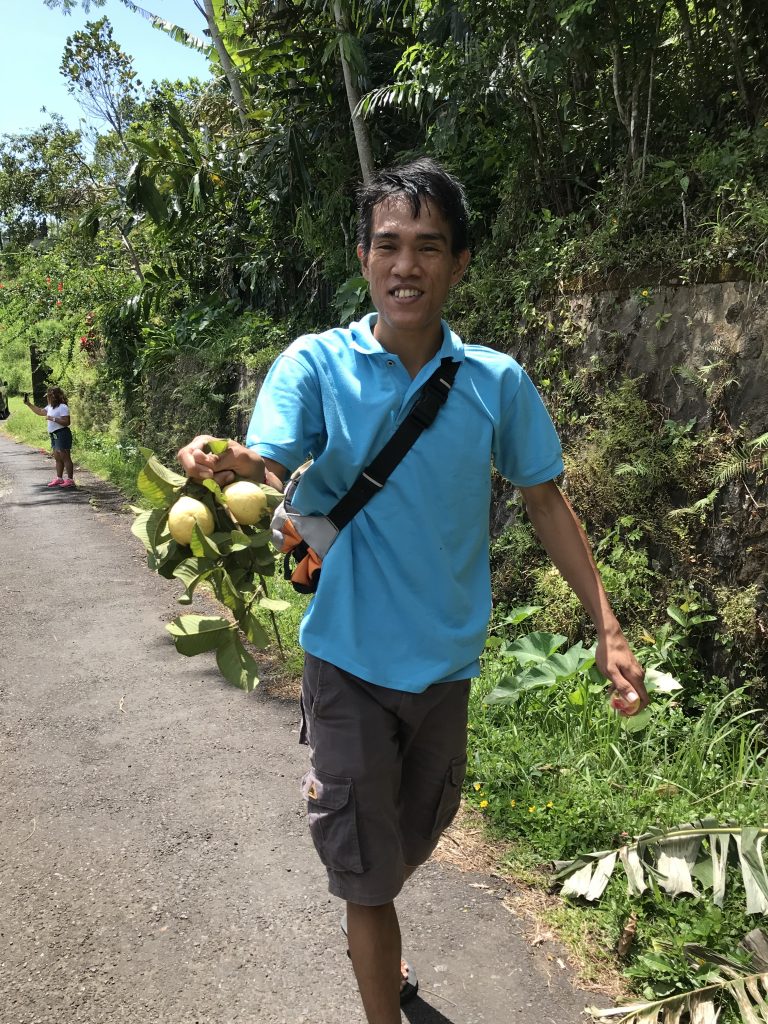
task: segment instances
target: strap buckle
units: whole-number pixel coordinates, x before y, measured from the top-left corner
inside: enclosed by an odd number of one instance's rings
[[[418,400],[413,407],[410,414],[422,428],[430,427],[441,407],[445,403],[452,385],[448,382],[439,377],[437,380],[432,379],[427,384]]]

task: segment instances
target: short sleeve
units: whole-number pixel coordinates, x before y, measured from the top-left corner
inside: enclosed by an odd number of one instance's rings
[[[259,394],[246,436],[246,446],[257,450],[261,456],[274,460],[287,468],[291,472],[312,456],[316,457],[325,442],[325,431],[320,390],[314,370],[302,359],[292,355],[283,354],[275,362],[269,371]]]
[[[518,487],[532,486],[553,479],[563,472],[562,450],[558,435],[539,393],[525,371],[516,366],[517,374],[505,373],[502,385],[502,404],[498,427],[494,434],[493,452],[495,465],[499,472]]]
[[[61,416],[70,416],[69,406],[65,404],[60,405],[58,415]]]

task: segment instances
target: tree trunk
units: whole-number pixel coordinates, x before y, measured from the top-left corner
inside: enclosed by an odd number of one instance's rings
[[[544,134],[538,107],[535,98],[529,89],[521,59],[518,42],[514,42],[514,57],[519,79],[521,92],[524,100],[529,109],[534,127],[536,142],[536,157],[534,167],[535,175],[541,197],[544,195],[541,169],[546,167],[546,154]]]
[[[139,280],[143,283],[144,277],[137,255],[130,241],[119,224],[115,224],[121,239],[121,242],[127,253],[133,269]]]
[[[339,51],[346,91],[363,182],[367,183],[374,175],[374,164],[369,132],[366,124],[358,112],[360,97],[351,68],[340,45]],[[333,6],[335,23],[338,30],[344,34],[349,30],[341,5],[341,0],[334,0]]]
[[[719,17],[719,25],[731,51],[737,87],[750,123],[754,122],[754,114],[749,89],[747,84],[738,43],[730,29],[727,22],[728,11],[722,0],[716,0],[716,6]]]
[[[37,348],[35,344],[31,344],[29,349],[30,355],[30,363],[32,383],[32,390],[33,404],[43,407],[45,403],[46,391],[50,369],[41,359]]]
[[[643,181],[645,174],[648,143],[651,123],[652,103],[652,97],[654,78],[655,48],[651,55],[650,61],[646,119],[640,176]]]
[[[241,125],[244,129],[248,129],[247,109],[239,81],[238,74],[228,53],[216,21],[212,0],[203,0],[204,7],[203,11],[213,44],[230,87],[235,104],[238,112]]]
[[[615,41],[612,47],[613,64],[612,77],[612,82],[614,98],[619,118],[623,125],[627,128],[628,122],[627,114],[622,97],[623,71],[623,59],[621,49],[621,42]]]

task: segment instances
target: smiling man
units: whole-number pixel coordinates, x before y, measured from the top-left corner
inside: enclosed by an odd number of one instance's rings
[[[331,892],[346,902],[344,931],[369,1024],[397,1024],[401,1003],[416,993],[415,973],[401,955],[401,939],[394,902],[407,878],[428,859],[458,809],[466,764],[467,708],[470,680],[477,675],[491,608],[488,544],[492,465],[521,490],[531,522],[552,560],[577,594],[598,631],[597,663],[629,713],[648,703],[641,670],[607,601],[584,531],[554,480],[563,470],[559,438],[533,384],[513,358],[487,347],[464,344],[442,319],[443,304],[468,266],[468,213],[462,186],[433,161],[424,158],[377,175],[360,193],[358,254],[376,312],[347,327],[297,338],[272,366],[258,399],[245,446],[234,443],[219,458],[203,451],[209,436],[198,437],[178,454],[189,475],[227,482],[234,472],[278,485],[311,456],[291,503],[303,515],[327,515],[408,416],[426,382],[445,362],[458,364],[451,389],[435,420],[418,438],[386,482],[342,530],[324,560],[319,585],[302,624],[300,638],[307,655],[302,690],[303,740],[309,743],[312,765],[303,782],[313,840],[326,868]]]

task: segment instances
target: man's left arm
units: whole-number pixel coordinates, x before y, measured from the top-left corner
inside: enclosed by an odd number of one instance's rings
[[[533,486],[520,488],[533,527],[553,563],[576,594],[596,628],[598,636],[596,663],[598,668],[610,681],[618,694],[628,706],[640,699],[638,710],[648,705],[648,697],[644,684],[644,671],[633,654],[613,612],[597,568],[588,539],[568,501],[553,480]]]

